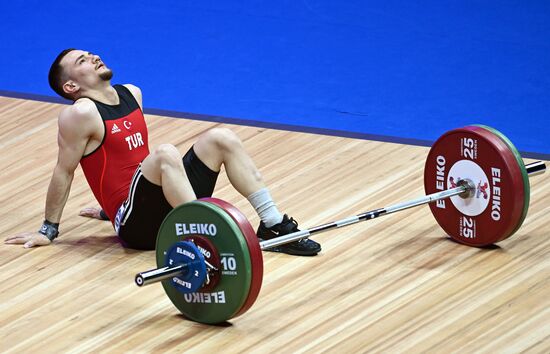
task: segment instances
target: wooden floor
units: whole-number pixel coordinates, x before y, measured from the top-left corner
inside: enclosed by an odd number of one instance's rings
[[[0,245],[0,352],[12,353],[107,352],[339,352],[458,352],[519,352],[550,353],[550,181],[547,174],[532,178],[530,211],[521,230],[494,249],[469,248],[447,240],[426,206],[319,235],[324,252],[310,259],[264,252],[265,272],[263,287],[256,304],[246,313],[222,326],[208,326],[184,320],[158,285],[137,289],[133,280],[135,273],[155,266],[155,253],[126,250],[120,246],[109,223],[77,217],[79,209],[96,204],[79,167],[61,223],[62,236],[51,246],[26,251],[20,246]],[[256,161],[281,209],[308,227],[422,195],[422,171],[427,148],[238,126],[229,126],[237,132]],[[37,230],[43,219],[45,193],[56,158],[56,119],[60,105],[0,97],[0,159],[2,168],[0,180],[0,233],[5,237],[17,232]],[[152,144],[175,143],[183,154],[200,133],[219,124],[148,116]],[[258,220],[249,204],[231,188],[224,173],[214,194],[238,206],[256,227]]]

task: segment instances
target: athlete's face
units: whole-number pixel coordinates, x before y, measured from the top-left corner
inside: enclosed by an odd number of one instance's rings
[[[68,81],[64,86],[64,90],[75,90],[75,88],[92,88],[99,82],[103,82],[108,81],[112,78],[113,74],[112,70],[105,65],[99,56],[83,50],[73,50],[66,55],[62,60],[60,64],[62,65],[67,76]]]

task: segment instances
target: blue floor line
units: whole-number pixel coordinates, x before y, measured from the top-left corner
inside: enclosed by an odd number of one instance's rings
[[[216,116],[151,108],[144,108],[144,113],[147,114],[178,118],[238,125],[280,130],[305,133],[349,138],[407,145],[430,147],[434,141],[373,134],[369,134],[330,129],[285,124],[235,118],[220,116]],[[57,97],[0,90],[0,96],[14,98],[25,99],[44,102],[64,104],[70,104],[70,101]],[[537,152],[519,151],[523,158],[538,159],[548,161],[550,160],[550,154],[539,153]]]

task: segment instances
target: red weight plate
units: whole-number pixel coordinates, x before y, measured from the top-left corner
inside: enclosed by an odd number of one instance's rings
[[[209,202],[218,206],[226,211],[238,225],[246,239],[249,248],[252,267],[252,276],[249,294],[243,305],[232,317],[236,317],[246,312],[255,302],[260,291],[263,279],[263,258],[258,239],[254,230],[245,216],[235,207],[226,201],[216,198],[203,198],[201,201]]]
[[[208,238],[200,235],[193,235],[184,239],[187,241],[192,241],[197,247],[203,256],[205,261],[212,266],[217,269],[221,269],[221,264],[220,257],[216,248]],[[209,284],[203,285],[200,289],[201,292],[209,292],[213,290],[218,284],[220,280],[220,275],[219,271],[217,272],[211,272],[208,274],[209,280]]]
[[[466,199],[457,196],[430,204],[430,208],[437,222],[452,239],[465,244],[480,247],[492,244],[508,237],[521,221],[525,201],[524,196],[524,183],[521,169],[511,149],[495,134],[481,127],[469,126],[447,132],[434,143],[427,157],[424,174],[425,192],[429,194],[452,188],[458,179],[470,179],[477,186],[473,197]]]

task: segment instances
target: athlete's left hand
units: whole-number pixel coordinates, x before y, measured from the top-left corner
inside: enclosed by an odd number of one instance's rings
[[[96,219],[101,220],[103,220],[100,214],[102,209],[95,207],[90,207],[82,209],[79,213],[79,216],[87,217]]]

